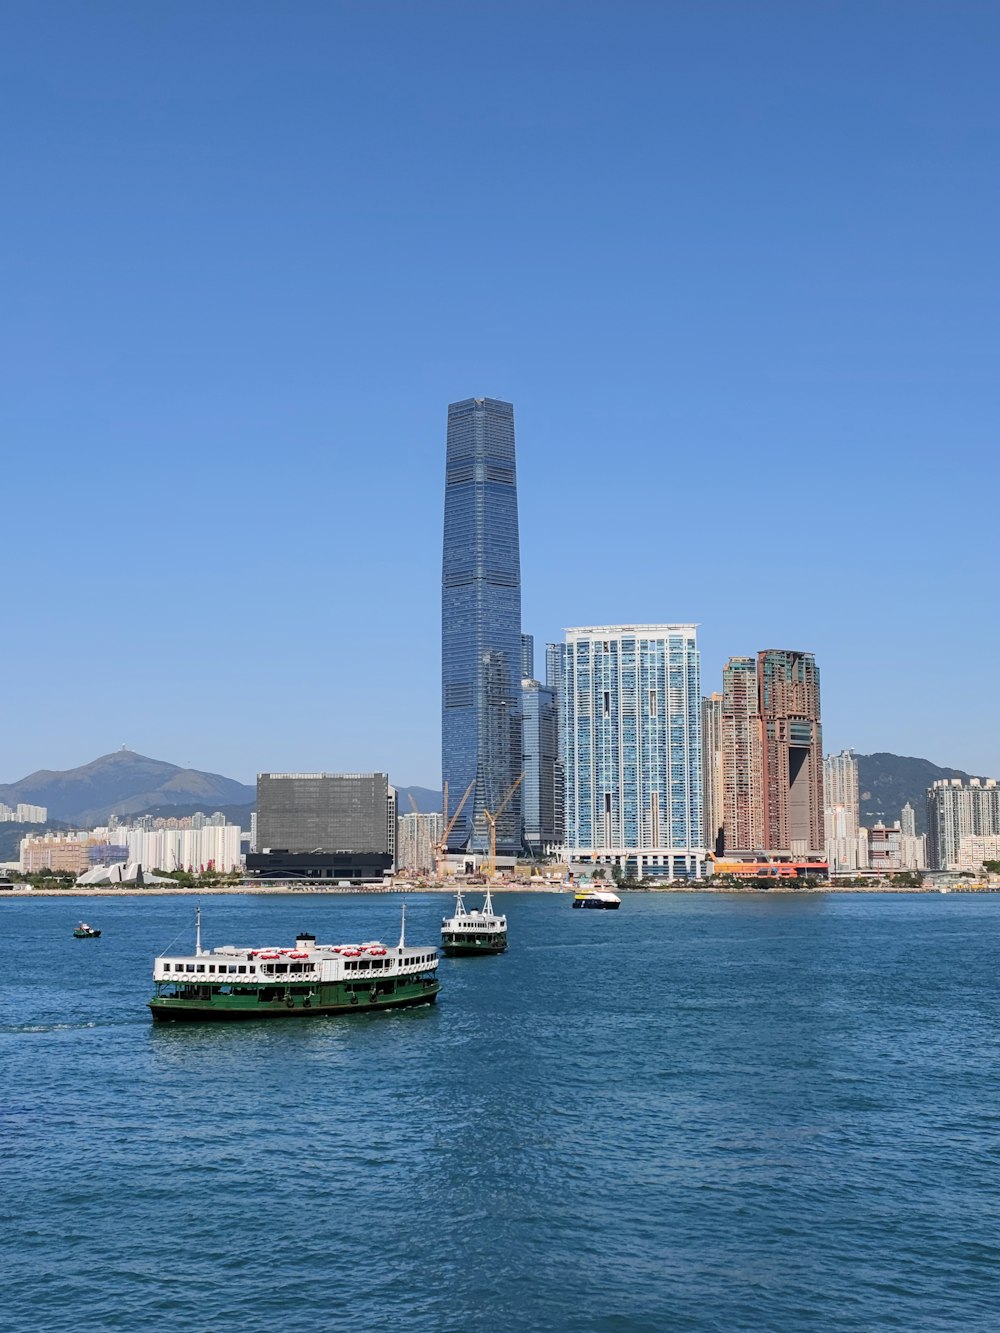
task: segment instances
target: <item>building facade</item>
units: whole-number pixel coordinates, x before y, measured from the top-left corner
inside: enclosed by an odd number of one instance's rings
[[[28,834],[21,840],[19,862],[21,873],[36,874],[46,870],[79,875],[89,869],[91,849],[108,843],[108,837],[90,832]]]
[[[497,811],[521,772],[521,680],[522,650],[519,543],[513,406],[499,400],[476,397],[449,405],[448,418],[442,585],[442,771],[452,811],[472,783],[472,793],[449,836],[449,851],[484,850],[488,841],[484,811]],[[516,855],[522,847],[522,800],[518,789],[496,821],[497,851]]]
[[[723,711],[723,695],[717,691],[702,699],[702,778],[704,819],[703,844],[709,852],[720,854],[724,847]]]
[[[1000,834],[1000,790],[995,779],[972,778],[967,783],[960,779],[946,779],[935,781],[928,792],[928,858],[933,869],[956,870],[960,868],[960,846],[963,838],[990,837]]]
[[[42,824],[46,822],[48,817],[48,808],[24,803],[19,803],[13,807],[0,802],[0,822],[11,822],[27,824]]]
[[[761,738],[756,658],[734,657],[728,660],[723,670],[722,715],[721,721],[722,765],[723,847],[725,853],[764,850]]]
[[[966,835],[960,839],[957,857],[957,870],[978,875],[982,872],[985,862],[1000,862],[1000,833],[990,835]]]
[[[347,774],[317,773],[261,773],[257,781],[256,851],[246,857],[248,875],[280,879],[313,878],[355,881],[380,879],[391,870],[395,859],[397,814],[395,793],[385,773]]]
[[[166,828],[151,831],[118,827],[114,836],[125,844],[126,856],[121,858],[149,869],[167,871],[186,870],[196,874],[208,871],[229,873],[242,867],[241,830],[238,825],[224,824],[220,825],[204,824],[198,827],[170,829]]]
[[[819,671],[812,653],[774,649],[759,652],[757,664],[761,741],[764,839],[768,850],[785,850],[794,853],[823,853],[824,843],[824,809]]]
[[[556,844],[562,844],[565,840],[566,825],[565,818],[566,767],[564,728],[564,691],[566,648],[565,642],[547,644],[545,654],[545,681],[547,688],[553,692],[556,708],[557,749],[558,765],[555,788],[555,816]]]
[[[436,868],[435,852],[443,832],[443,817],[441,813],[408,812],[399,815],[396,863],[401,870],[423,875],[433,873]]]
[[[616,864],[626,876],[652,875],[672,879],[701,878],[705,867],[702,797],[700,664],[694,624],[571,628],[566,633],[563,721],[566,761],[566,855],[570,861]]]
[[[521,633],[521,680],[534,679],[534,639],[533,635]]]
[[[823,760],[824,794],[824,836],[827,859],[832,873],[845,873],[866,867],[867,857],[861,854],[866,845],[860,836],[857,761],[850,749],[835,754],[826,755]]]
[[[559,733],[557,696],[553,689],[535,680],[522,680],[522,761],[524,776],[522,783],[522,805],[525,847],[534,855],[550,852],[563,840],[558,818],[561,804],[559,789],[562,783],[562,773],[558,751]]]

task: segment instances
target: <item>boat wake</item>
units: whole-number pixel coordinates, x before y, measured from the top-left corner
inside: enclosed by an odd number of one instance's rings
[[[0,1025],[0,1035],[17,1035],[42,1034],[65,1031],[75,1031],[91,1029],[123,1027],[145,1025],[143,1017],[138,1019],[97,1021],[93,1020],[74,1022],[44,1023],[30,1023],[7,1025]]]

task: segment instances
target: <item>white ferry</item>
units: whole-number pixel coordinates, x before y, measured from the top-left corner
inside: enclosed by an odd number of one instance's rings
[[[452,916],[442,919],[441,950],[448,956],[503,953],[508,947],[506,916],[494,913],[490,890],[487,886],[482,910],[466,910],[462,891],[457,892],[455,910]]]
[[[620,908],[621,900],[615,893],[607,889],[588,888],[579,890],[574,896],[573,908],[614,910]]]
[[[299,933],[293,947],[268,946],[261,948],[227,945],[208,950],[201,948],[200,911],[197,917],[195,951],[190,954],[168,954],[156,958],[154,965],[155,994],[148,1004],[155,1021],[234,1020],[269,1017],[298,1017],[351,1013],[434,1002],[441,987],[436,975],[439,960],[436,947],[405,945],[405,922],[396,947],[373,940],[358,944],[319,944],[311,933]]]

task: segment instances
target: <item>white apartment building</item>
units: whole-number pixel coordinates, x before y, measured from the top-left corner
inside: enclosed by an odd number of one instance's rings
[[[960,845],[963,838],[1000,836],[1000,787],[995,779],[972,778],[966,783],[959,779],[936,780],[928,792],[928,852],[933,868],[944,870],[959,870]]]
[[[41,824],[46,822],[48,817],[48,808],[29,804],[19,803],[13,807],[0,802],[0,822],[9,822],[33,824]]]
[[[825,852],[832,873],[845,873],[868,867],[867,844],[859,825],[858,775],[857,762],[852,751],[848,750],[825,756],[823,762],[825,807],[824,812]]]
[[[694,624],[573,627],[566,632],[563,708],[566,766],[566,858],[571,862],[618,865],[626,876],[696,879],[704,876],[700,664]]]
[[[985,861],[1000,861],[1000,834],[993,835],[968,835],[960,839],[956,869],[979,875]]]
[[[199,828],[144,830],[119,827],[113,831],[114,841],[128,847],[128,861],[141,864],[144,868],[168,871],[184,870],[196,873],[212,870],[222,873],[228,873],[241,867],[241,830],[238,825],[226,824],[220,825],[206,824]]]
[[[398,816],[398,830],[396,864],[398,869],[425,874],[435,870],[435,849],[442,837],[444,820],[441,812],[432,813],[412,812]]]

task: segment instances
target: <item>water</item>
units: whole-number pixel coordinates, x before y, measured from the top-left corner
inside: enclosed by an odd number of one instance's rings
[[[296,1330],[330,1329],[483,1330],[996,1329],[1000,1323],[1000,1089],[997,951],[1000,898],[988,895],[740,897],[628,894],[619,913],[572,911],[567,896],[504,896],[513,946],[505,957],[444,960],[438,1006],[340,1019],[236,1026],[152,1026],[146,1014],[151,960],[182,929],[191,940],[192,900],[127,898],[85,903],[103,938],[72,940],[81,901],[20,898],[0,902],[0,1253],[6,1330]],[[299,928],[333,939],[395,938],[398,898],[313,896],[205,899],[206,944],[289,942]],[[412,897],[407,932],[411,943],[436,942],[445,897]]]

